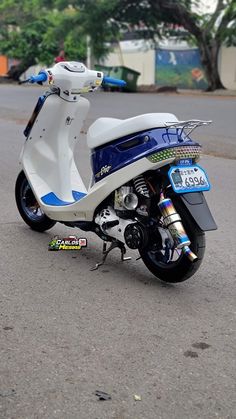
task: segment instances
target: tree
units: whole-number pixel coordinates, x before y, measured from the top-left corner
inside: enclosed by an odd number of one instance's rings
[[[48,66],[52,64],[60,49],[64,48],[66,54],[71,60],[80,58],[83,62],[86,57],[86,41],[84,33],[78,23],[77,13],[71,7],[67,7],[62,10],[55,8],[55,2],[51,1],[37,0],[23,0],[21,3],[16,0],[3,0],[0,5],[0,49],[2,53],[20,60],[20,64],[9,70],[9,76],[17,80],[20,76],[28,67],[37,63],[41,63]]]
[[[21,60],[20,64],[12,69],[11,75],[17,79],[24,70],[37,62],[37,58],[40,50],[46,55],[44,58],[48,59],[48,55],[54,51],[56,47],[55,43],[52,40],[46,49],[42,47],[44,34],[49,26],[49,19],[51,25],[52,17],[48,16],[45,9],[40,10],[40,4],[33,0],[23,1],[22,3],[12,0],[2,0],[0,7],[0,25],[0,47],[1,53],[5,53],[9,56]]]
[[[111,13],[112,8],[116,5],[116,0],[86,0],[23,0],[19,3],[18,0],[2,0],[0,4],[0,52],[20,60],[20,63],[9,71],[9,76],[17,80],[20,76],[28,67],[37,63],[41,63],[48,66],[52,64],[60,49],[64,49],[66,57],[71,60],[77,60],[86,61],[86,42],[87,34],[90,34],[94,58],[98,59],[105,55],[108,51],[107,43],[118,29],[118,26],[103,19],[105,15]]]
[[[208,83],[208,90],[213,90],[222,87],[219,76],[217,62],[219,49],[222,43],[231,44],[236,44],[236,0],[217,0],[216,8],[214,13],[210,13],[202,14],[201,10],[199,7],[199,2],[186,0],[145,0],[138,2],[131,0],[119,0],[116,5],[113,16],[122,23],[126,23],[137,24],[141,22],[154,33],[157,33],[160,37],[168,28],[168,24],[172,23],[182,26],[187,32],[188,38],[198,46],[200,52],[201,60],[206,76]]]
[[[91,42],[93,57],[98,60],[107,54],[110,49],[108,43],[118,37],[119,31],[119,24],[112,17],[115,10],[119,2],[116,0],[71,0],[70,3],[77,17],[75,21],[76,25],[81,27],[83,32],[84,36],[89,35]],[[56,0],[58,5],[60,3],[62,8],[68,0]]]

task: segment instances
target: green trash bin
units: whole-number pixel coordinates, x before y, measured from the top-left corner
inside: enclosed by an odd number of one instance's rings
[[[137,89],[137,80],[140,74],[140,73],[130,68],[123,66],[112,66],[110,70],[109,76],[114,78],[119,79],[126,81],[126,86],[122,88],[122,90],[130,92],[135,92]]]

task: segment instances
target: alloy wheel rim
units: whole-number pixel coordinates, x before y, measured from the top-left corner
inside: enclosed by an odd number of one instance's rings
[[[21,202],[22,208],[28,218],[33,221],[41,221],[44,214],[35,198],[31,188],[26,178],[22,184],[21,191]]]

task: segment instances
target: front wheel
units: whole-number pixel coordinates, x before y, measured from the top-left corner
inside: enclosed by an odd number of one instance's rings
[[[171,260],[167,260],[165,249],[155,249],[155,245],[151,247],[147,246],[139,251],[140,255],[145,265],[153,274],[164,282],[173,283],[183,282],[196,273],[200,266],[204,256],[205,248],[205,233],[201,231],[190,214],[187,211],[184,205],[180,199],[174,199],[174,205],[182,220],[184,227],[191,242],[190,248],[195,253],[198,258],[195,262],[190,261],[188,257],[180,250],[174,249]]]
[[[34,230],[41,232],[45,231],[53,227],[56,223],[56,221],[52,220],[46,216],[40,207],[35,197],[28,181],[23,171],[21,171],[18,176],[15,187],[15,193],[16,203],[21,216],[25,222],[27,224]]]

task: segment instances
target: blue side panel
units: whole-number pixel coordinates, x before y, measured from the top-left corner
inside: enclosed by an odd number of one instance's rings
[[[52,192],[49,193],[40,198],[45,205],[58,206],[63,206],[73,204],[73,203],[78,201],[83,198],[87,194],[80,192],[76,191],[72,191],[72,196],[73,194],[74,201],[70,202],[66,201],[64,201],[59,198]]]
[[[68,205],[69,203],[70,202],[63,201],[58,198],[53,192],[51,192],[41,197],[42,202],[47,205],[58,206]]]
[[[86,196],[86,193],[76,191],[72,191],[72,194],[75,201],[79,201],[81,199],[85,196]]]
[[[182,128],[155,128],[147,131],[140,132],[124,137],[118,139],[104,145],[96,148],[92,151],[91,158],[91,163],[93,170],[95,182],[99,181],[105,177],[134,162],[144,157],[147,157],[152,154],[162,150],[180,146],[199,145],[199,144],[184,135]]]

